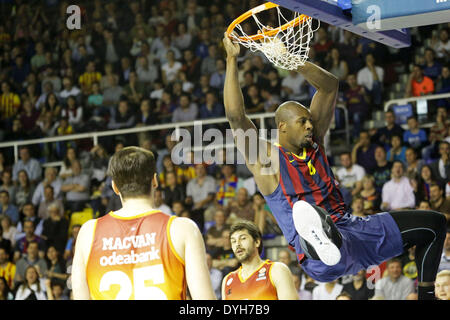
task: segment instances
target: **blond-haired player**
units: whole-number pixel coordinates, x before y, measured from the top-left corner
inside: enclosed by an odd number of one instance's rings
[[[137,147],[127,147],[115,153],[110,162],[108,170],[112,178],[113,191],[120,196],[123,207],[100,218],[87,221],[80,230],[76,243],[72,272],[72,284],[74,299],[136,299],[145,300],[158,299],[181,300],[186,298],[186,285],[193,299],[216,299],[212,287],[206,262],[205,246],[200,231],[190,219],[169,216],[154,208],[153,202],[155,190],[158,185],[153,152]]]

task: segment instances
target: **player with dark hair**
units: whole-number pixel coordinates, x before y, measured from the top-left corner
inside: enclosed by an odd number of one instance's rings
[[[239,44],[234,44],[226,35],[223,41],[227,54],[227,66],[224,93],[225,111],[235,138],[237,147],[243,155],[260,191],[264,196],[289,244],[294,247],[303,270],[314,279],[321,282],[330,282],[344,275],[353,274],[403,253],[405,249],[416,246],[415,259],[418,267],[419,299],[434,299],[434,283],[445,236],[445,217],[440,213],[432,211],[416,211],[386,212],[365,217],[352,216],[346,206],[327,158],[324,147],[324,138],[332,120],[338,92],[339,81],[335,76],[312,63],[307,62],[296,70],[317,90],[312,99],[309,109],[296,101],[288,101],[281,104],[275,112],[275,121],[277,126],[279,143],[272,144],[261,138],[256,143],[259,147],[257,156],[251,153],[252,147],[245,143],[250,133],[258,130],[245,113],[244,101],[238,79],[237,57],[240,51]]]
[[[158,185],[153,152],[137,147],[127,147],[115,153],[110,161],[108,171],[112,178],[112,187],[115,193],[120,196],[123,207],[100,218],[87,221],[80,229],[76,242],[72,273],[72,284],[74,299],[95,299],[110,300],[115,299],[166,300],[179,300],[186,299],[186,284],[193,299],[216,299],[209,276],[203,239],[198,228],[192,220],[168,215],[154,208],[154,195]]]
[[[298,296],[293,282],[292,275],[288,267],[284,264],[280,262],[273,262],[269,260],[262,260],[260,257],[263,246],[261,233],[256,225],[249,221],[241,221],[231,226],[230,235],[230,240],[232,249],[236,257],[241,264],[241,267],[225,276],[222,283],[222,296],[224,300],[297,300]]]

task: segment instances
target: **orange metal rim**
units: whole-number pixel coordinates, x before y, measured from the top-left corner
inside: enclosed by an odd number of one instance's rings
[[[311,19],[310,17],[302,14],[296,18],[276,28],[267,30],[257,34],[245,37],[238,37],[240,41],[246,42],[249,41],[256,41],[264,38],[264,36],[270,37],[275,35],[279,32],[285,30],[290,27],[295,27],[307,20]],[[277,7],[280,5],[270,2],[266,3],[258,6],[244,13],[233,21],[228,27],[226,33],[228,37],[233,38],[231,34],[236,26],[247,19],[253,15],[266,10]]]

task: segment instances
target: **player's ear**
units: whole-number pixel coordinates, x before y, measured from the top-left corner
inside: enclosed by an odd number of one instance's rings
[[[120,195],[119,189],[118,189],[116,184],[115,183],[113,179],[112,181],[112,188],[114,192],[116,195]]]
[[[158,183],[157,173],[155,173],[153,178],[152,181],[152,189],[155,190],[157,189],[159,184]]]

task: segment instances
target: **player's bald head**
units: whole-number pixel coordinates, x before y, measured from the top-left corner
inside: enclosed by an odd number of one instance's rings
[[[302,113],[309,113],[309,111],[306,107],[299,103],[295,101],[288,101],[283,103],[279,106],[275,112],[275,121],[278,128],[280,122],[287,122],[287,121],[295,118]]]

